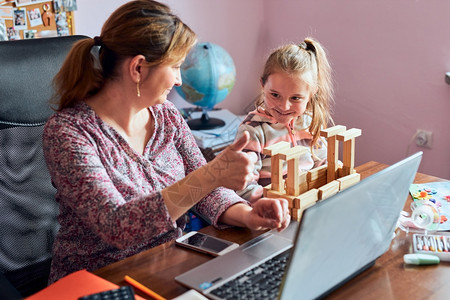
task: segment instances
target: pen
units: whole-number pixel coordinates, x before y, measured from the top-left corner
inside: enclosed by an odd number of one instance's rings
[[[437,248],[438,252],[442,252],[443,250],[443,246],[441,242],[441,239],[440,238],[436,236],[435,239],[437,246]]]
[[[423,245],[423,250],[428,251],[429,251],[429,243],[428,239],[424,236],[421,238],[423,238],[424,246]]]
[[[148,288],[143,285],[127,275],[125,275],[123,279],[134,287],[138,289],[155,299],[160,300],[166,300],[166,299]]]
[[[449,249],[448,249],[446,241],[444,236],[441,236],[442,241],[444,248],[444,252],[448,252]]]
[[[417,247],[418,249],[416,250],[423,250],[424,244],[422,238],[420,236],[416,236]]]
[[[436,249],[437,249],[435,240],[430,236],[429,238],[430,242],[430,248],[429,246],[430,251],[436,251]]]

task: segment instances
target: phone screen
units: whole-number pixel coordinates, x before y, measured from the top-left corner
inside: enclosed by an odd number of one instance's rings
[[[184,243],[201,248],[205,248],[213,251],[218,253],[223,250],[229,246],[229,244],[200,233],[197,233],[192,236],[188,238],[187,238],[182,242]]]

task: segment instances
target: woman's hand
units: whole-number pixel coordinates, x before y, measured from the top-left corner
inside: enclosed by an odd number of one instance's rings
[[[248,153],[242,152],[249,140],[249,133],[245,132],[243,136],[225,149],[212,161],[206,165],[207,174],[216,181],[218,186],[222,186],[234,190],[241,190],[245,188],[249,182],[254,180],[254,167],[257,157],[255,153],[251,152]]]
[[[234,205],[230,207],[224,212],[220,218],[220,222],[235,226],[246,227],[253,230],[276,229],[280,232],[290,224],[290,216],[287,199],[261,198],[250,206],[246,204],[240,203]]]
[[[288,202],[286,199],[276,198],[261,198],[252,204],[252,208],[253,208],[247,216],[245,223],[248,228],[256,230],[269,229],[278,229],[278,231],[285,229],[289,225],[290,221],[290,215],[288,206]]]

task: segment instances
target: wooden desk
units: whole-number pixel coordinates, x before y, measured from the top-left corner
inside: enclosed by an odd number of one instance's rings
[[[403,262],[403,255],[410,252],[411,236],[398,229],[398,235],[393,241],[389,250],[376,261],[375,265],[357,276],[331,294],[328,299],[448,299],[450,292],[450,263],[442,262],[438,265],[428,266],[405,266]],[[128,275],[170,300],[188,290],[174,281],[174,277],[199,265],[212,257],[176,246],[173,242],[169,242],[105,267],[94,272],[96,274],[118,285],[125,285],[124,276]],[[262,233],[239,228],[232,228],[218,231],[212,227],[205,227],[202,231],[218,237],[234,241],[241,244]],[[375,162],[369,162],[356,168],[363,179],[383,169],[388,166]],[[418,173],[415,179],[415,183],[423,183],[435,181],[446,181],[439,178]],[[406,206],[408,208],[411,200],[409,196]],[[144,294],[138,293],[145,297],[149,297]]]

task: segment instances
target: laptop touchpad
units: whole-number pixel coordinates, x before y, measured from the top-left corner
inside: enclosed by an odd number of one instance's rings
[[[293,245],[292,241],[277,235],[271,235],[266,238],[256,243],[253,243],[246,248],[242,250],[244,253],[260,258],[266,258],[270,255],[281,250],[288,248]]]

